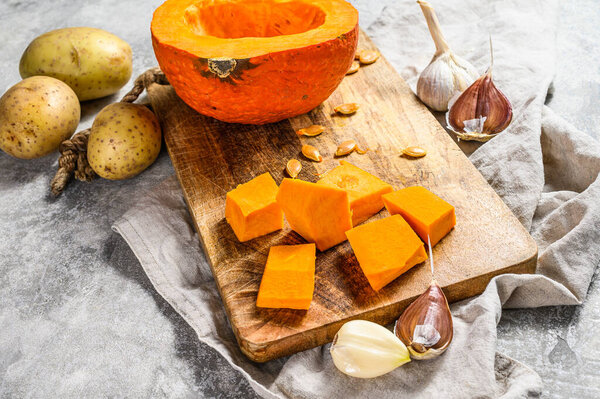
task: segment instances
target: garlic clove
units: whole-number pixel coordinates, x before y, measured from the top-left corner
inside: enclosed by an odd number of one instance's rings
[[[452,317],[446,297],[436,281],[433,278],[426,291],[417,298],[402,314],[395,324],[394,333],[407,347],[412,358],[419,360],[429,359],[439,356],[449,347],[453,337],[453,324]],[[432,275],[434,274],[433,254],[430,240],[428,236],[429,255]]]
[[[452,104],[446,116],[448,127],[458,135],[460,139],[469,140],[486,141],[507,128],[512,120],[512,105],[503,93],[494,85],[490,69],[462,93]]]
[[[394,334],[384,327],[372,322],[361,320],[354,320],[344,324],[337,333],[330,348],[330,352],[335,366],[342,372],[350,376],[360,378],[371,378],[381,376],[410,361],[409,353],[406,347]]]
[[[475,68],[467,61],[453,53],[450,49],[442,34],[438,19],[433,8],[425,1],[418,1],[426,20],[431,35],[436,47],[436,52],[429,64],[421,73],[417,83],[417,96],[428,106],[434,110],[439,111],[446,111],[450,100],[455,94],[463,91],[477,78],[478,74]]]
[[[412,358],[422,360],[436,357],[443,353],[451,343],[453,336],[453,325],[452,318],[446,297],[437,283],[433,280],[427,290],[412,303],[403,313],[396,323],[394,332],[407,347]]]

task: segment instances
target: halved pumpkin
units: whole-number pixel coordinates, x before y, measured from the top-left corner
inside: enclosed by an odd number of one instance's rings
[[[200,113],[228,122],[258,124],[274,122],[308,112],[324,101],[337,87],[352,63],[358,39],[358,13],[354,7],[343,0],[168,0],[155,11],[151,26],[153,47],[160,67],[179,96],[189,105]]]

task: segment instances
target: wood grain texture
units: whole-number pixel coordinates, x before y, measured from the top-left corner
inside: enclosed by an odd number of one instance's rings
[[[167,147],[212,270],[232,327],[241,349],[250,359],[261,362],[290,354],[329,342],[344,322],[358,318],[386,324],[395,320],[406,306],[428,287],[431,278],[428,264],[419,264],[377,293],[371,289],[347,241],[317,256],[314,299],[308,311],[281,309],[260,309],[255,306],[258,288],[270,245],[303,243],[303,239],[289,228],[243,243],[239,243],[224,217],[225,194],[237,185],[267,171],[279,182],[283,179],[285,166],[289,158],[298,158],[304,166],[298,178],[316,182],[317,175],[339,164],[333,155],[339,142],[352,138],[372,150],[363,155],[355,153],[343,158],[392,184],[397,189],[412,185],[423,185],[456,207],[457,227],[435,246],[436,278],[451,302],[481,293],[493,276],[503,273],[527,273],[534,272],[538,249],[532,238],[423,104],[416,97],[383,56],[374,64],[362,67],[357,73],[348,76],[327,101],[310,113],[274,124],[259,126],[228,124],[198,114],[180,100],[171,87],[154,85],[149,90],[149,98],[161,121]],[[324,158],[322,164],[309,161],[300,154],[301,144],[312,144],[320,150]],[[362,108],[353,116],[333,115],[333,107],[346,102],[358,102]],[[325,125],[326,132],[315,138],[298,137],[294,131],[313,124]],[[425,158],[411,159],[400,156],[401,148],[417,144],[429,151]],[[361,32],[359,48],[375,48],[371,41]],[[388,216],[384,210],[373,218]]]

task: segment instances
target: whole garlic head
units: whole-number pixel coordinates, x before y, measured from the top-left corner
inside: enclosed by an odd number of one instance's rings
[[[436,111],[447,111],[449,100],[458,93],[460,93],[470,86],[477,77],[477,72],[473,66],[465,60],[449,51],[445,51],[438,55],[435,55],[429,65],[424,69],[419,77],[417,85],[417,96],[428,106]]]
[[[476,69],[467,61],[453,53],[450,49],[441,31],[440,25],[434,10],[428,2],[424,1],[418,1],[427,22],[432,37],[436,46],[436,52],[429,64],[420,74],[417,85],[417,96],[428,106],[434,110],[439,111],[444,111],[448,110],[448,103],[452,97],[469,87],[478,76]]]
[[[393,333],[384,327],[375,323],[363,320],[353,320],[343,325],[336,335],[331,346],[330,351],[335,366],[342,372],[352,377],[365,378],[372,378],[385,374],[410,361],[410,356],[408,350],[401,340]]]

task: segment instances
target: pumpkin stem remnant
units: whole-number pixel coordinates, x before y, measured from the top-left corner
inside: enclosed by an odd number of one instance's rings
[[[95,177],[95,173],[90,166],[87,159],[87,146],[91,127],[73,135],[73,137],[62,142],[59,148],[60,156],[58,161],[59,167],[50,184],[52,195],[57,196],[63,192],[73,173],[76,179],[82,181],[90,181]],[[133,87],[119,102],[132,103],[152,84],[155,83],[162,85],[168,85],[169,83],[165,76],[159,68],[155,67],[148,70],[143,73],[136,78]]]
[[[237,60],[230,58],[214,58],[212,59],[208,59],[208,62],[207,62],[209,70],[210,71],[215,74],[222,79],[227,78],[235,69],[237,65]]]

